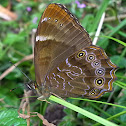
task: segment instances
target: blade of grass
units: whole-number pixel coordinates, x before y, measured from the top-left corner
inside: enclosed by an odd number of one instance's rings
[[[118,83],[124,86],[126,86],[126,83],[124,83],[120,81],[115,81]]]
[[[125,46],[126,46],[126,43],[122,41],[112,37],[108,36],[101,36],[99,37],[104,37],[115,41]]]
[[[51,100],[58,103],[71,109],[89,118],[104,125],[107,126],[117,126],[117,125],[100,117],[85,110],[81,108],[79,108],[79,107],[67,102],[64,100],[63,100],[51,95],[49,98]]]
[[[126,77],[125,76],[117,75],[116,73],[117,78],[126,79]]]
[[[117,85],[122,88],[126,90],[126,88],[118,83],[114,83]]]
[[[124,114],[126,114],[126,111],[122,111],[124,112],[121,112],[108,118],[107,119],[107,120],[111,120],[120,116]],[[94,125],[92,126],[99,126],[101,124],[97,123]]]
[[[118,34],[122,36],[122,37],[126,37],[126,34],[124,32],[120,31],[118,31]],[[105,24],[105,27],[106,25],[109,29],[113,30],[114,29],[111,25]]]
[[[117,32],[123,27],[126,25],[126,19],[122,21],[117,27],[113,28],[113,29],[109,35],[107,36],[111,37],[112,36]],[[102,41],[99,45],[100,46],[102,46],[105,42],[106,41],[110,38],[106,38],[103,40]]]
[[[87,99],[75,98],[69,98],[72,99],[81,100],[91,102],[100,103],[109,105],[117,107],[124,108],[126,109],[126,107],[124,106],[114,104],[105,102],[93,100]]]
[[[114,83],[124,89],[126,89],[126,84],[120,81],[118,81],[114,82]]]
[[[109,117],[113,116],[107,113],[107,112],[103,110],[98,106],[96,105],[98,104],[90,102],[89,104],[94,108],[98,110],[100,113],[105,115]],[[113,120],[114,120],[120,123],[121,125],[122,122],[118,119],[114,118]]]
[[[117,63],[119,63],[124,56],[125,58],[126,52],[126,48],[124,48],[120,56],[120,58],[118,58]]]

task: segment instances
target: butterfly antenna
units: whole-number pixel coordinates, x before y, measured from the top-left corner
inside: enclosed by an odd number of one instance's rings
[[[25,77],[29,79],[29,81],[32,81],[22,70],[10,61],[8,62],[10,63],[18,69],[19,69],[19,70]]]
[[[18,88],[22,86],[18,86],[18,87],[11,89],[10,92],[13,91]]]

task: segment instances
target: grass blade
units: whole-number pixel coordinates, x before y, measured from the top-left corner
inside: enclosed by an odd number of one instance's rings
[[[62,105],[67,107],[68,108],[69,108],[87,117],[93,120],[102,124],[106,126],[117,126],[117,125],[111,122],[100,117],[85,110],[81,108],[79,108],[79,107],[67,102],[68,101],[63,100],[51,95],[49,99]]]

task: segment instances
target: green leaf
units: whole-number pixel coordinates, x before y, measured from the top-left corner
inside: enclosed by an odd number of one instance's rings
[[[120,56],[116,55],[115,56],[112,56],[110,58],[113,63],[114,63],[121,68],[126,68],[126,58],[123,57],[120,59]],[[118,62],[118,60],[120,61]],[[120,59],[120,60],[119,59]]]
[[[109,35],[107,36],[111,37],[112,36],[122,28],[126,25],[126,19],[122,21],[117,27],[113,28],[113,29]],[[105,42],[110,38],[104,38],[106,39],[102,40],[99,46],[100,46],[104,45],[104,41]]]
[[[23,41],[24,39],[23,40],[24,36],[19,36],[18,34],[8,33],[4,41],[5,44],[9,44],[10,45],[14,43],[19,41]]]
[[[11,125],[18,126],[26,126],[27,125],[26,120],[23,119],[18,117],[17,109],[5,109],[7,110],[0,111],[0,126],[2,125],[3,126],[13,126]]]
[[[44,0],[44,2],[48,3],[46,2],[51,3],[55,3],[66,4],[70,3],[76,0],[54,0],[50,2],[49,0]]]
[[[82,19],[81,24],[86,30],[90,32],[89,29],[90,25],[94,19],[94,16],[92,14],[88,14]]]
[[[100,41],[96,42],[98,43],[96,44],[104,49],[106,49],[109,44],[109,41],[108,40],[104,41],[104,39],[100,39]]]
[[[97,27],[101,17],[103,13],[103,11],[104,13],[108,5],[109,1],[110,0],[104,0],[101,5],[97,13],[94,21],[90,28],[91,33],[92,32],[96,32],[95,31]]]

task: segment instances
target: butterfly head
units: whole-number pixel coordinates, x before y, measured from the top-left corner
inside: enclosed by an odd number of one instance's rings
[[[31,90],[36,91],[39,97],[41,97],[41,100],[43,100],[49,97],[50,95],[50,93],[49,88],[45,87],[45,85],[39,86],[41,85],[39,85],[34,81],[30,81],[27,85]]]

